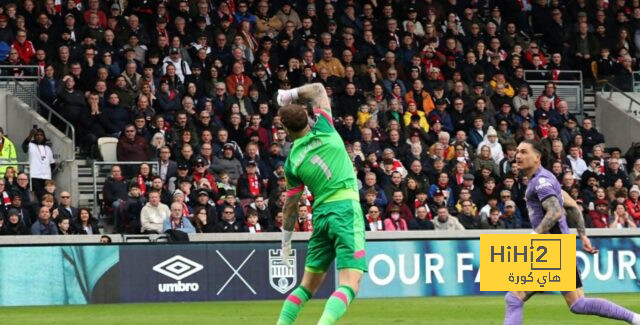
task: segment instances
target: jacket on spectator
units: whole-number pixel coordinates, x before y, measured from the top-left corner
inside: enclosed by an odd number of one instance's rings
[[[170,217],[171,212],[168,206],[164,204],[160,203],[156,206],[151,205],[151,203],[147,203],[142,209],[140,215],[141,228],[141,232],[158,233],[162,233],[163,229],[164,221]]]
[[[104,194],[103,200],[110,206],[114,201],[119,200],[123,200],[127,198],[128,191],[127,182],[124,178],[117,180],[110,176],[106,180],[103,186],[103,196]]]
[[[135,136],[134,140],[127,139],[123,132],[121,135],[117,144],[117,148],[116,152],[118,161],[148,161],[151,156],[149,152],[149,146],[147,140],[143,137],[139,135]]]
[[[122,132],[125,126],[131,121],[130,110],[122,106],[114,106],[108,103],[106,104],[103,110],[103,114],[108,118],[107,132],[112,134]]]
[[[414,218],[409,221],[408,226],[409,230],[434,230],[434,225],[432,221],[427,219],[424,219]]]
[[[462,213],[457,216],[459,222],[463,225],[465,229],[479,229],[481,228],[480,219],[479,217],[475,217],[471,215],[466,215]]]
[[[11,224],[8,220],[5,220],[5,222],[3,226],[0,230],[0,235],[8,235],[12,236],[17,235],[27,235],[31,234],[31,231],[26,227],[24,223],[20,222],[20,221],[15,224]]]
[[[237,188],[238,194],[239,199],[255,199],[256,196],[266,196],[266,190],[262,181],[257,173],[254,178],[250,180],[247,175],[242,175],[238,180]],[[256,194],[252,193],[251,188],[253,187],[259,192]]]
[[[588,212],[588,214],[591,220],[593,227],[598,228],[608,228],[609,226],[609,215],[606,213],[602,213],[595,211],[597,210],[593,210]]]
[[[17,163],[17,152],[15,146],[11,140],[7,136],[2,136],[0,145],[0,162],[5,163]],[[8,167],[13,167],[16,171],[18,170],[17,165],[2,165],[0,168],[0,177],[4,177],[5,172]],[[6,187],[5,185],[5,190],[7,190]]]
[[[51,219],[47,225],[42,224],[39,219],[32,225],[31,230],[31,234],[34,235],[57,235],[58,233],[58,228],[54,221]]]
[[[237,219],[235,219],[232,223],[228,222],[224,220],[219,221],[216,225],[215,230],[215,232],[230,233],[244,232],[248,232],[248,231],[245,224],[241,221]]]
[[[185,233],[195,233],[196,231],[195,227],[192,225],[188,218],[183,218],[181,219],[181,223],[177,227],[173,228],[171,218],[168,218],[164,220],[163,227],[163,233],[169,230],[177,230],[181,231]]]
[[[465,230],[465,228],[459,221],[456,217],[452,216],[448,216],[447,220],[443,222],[438,219],[440,218],[434,218],[432,221],[435,230],[447,231],[454,230]]]
[[[393,219],[389,217],[384,220],[384,230],[387,231],[406,231],[409,229],[407,225],[407,221],[405,221],[402,217],[397,220],[394,221]]]
[[[219,157],[216,156],[212,161],[210,168],[213,172],[218,173],[222,172],[222,171],[226,172],[229,176],[230,180],[235,181],[239,179],[243,172],[242,166],[239,160],[234,157],[229,158]]]

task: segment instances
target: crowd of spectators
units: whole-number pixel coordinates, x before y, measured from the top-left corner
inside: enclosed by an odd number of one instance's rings
[[[444,230],[522,228],[530,227],[524,196],[527,181],[514,162],[517,143],[526,138],[542,142],[547,151],[543,165],[555,174],[565,190],[582,206],[587,225],[594,227],[635,227],[640,221],[640,146],[632,146],[624,156],[619,148],[604,148],[605,139],[589,117],[571,115],[568,103],[556,94],[556,81],[574,77],[566,70],[582,70],[585,87],[604,78],[629,91],[640,52],[640,0],[405,1],[216,0],[46,1],[23,0],[17,4],[9,0],[0,10],[0,60],[13,67],[1,69],[4,74],[19,76],[30,72],[19,65],[36,65],[42,77],[39,86],[40,98],[75,126],[82,149],[90,157],[99,158],[95,141],[104,136],[118,137],[117,160],[123,162],[154,161],[158,164],[113,165],[102,191],[104,206],[100,212],[70,206],[68,191],[56,192],[54,181],[32,177],[33,192],[28,189],[29,176],[11,167],[0,167],[1,233],[97,233],[98,225],[91,212],[113,215],[116,232],[160,233],[170,229],[188,232],[260,232],[281,230],[285,186],[283,164],[292,145],[277,114],[274,91],[313,82],[322,82],[330,96],[335,124],[352,159],[361,187],[361,200],[367,231],[428,229]],[[300,203],[296,231],[312,231],[313,197],[308,192]],[[548,81],[542,93],[533,93],[524,77],[524,70],[538,70],[538,76]],[[0,159],[16,159],[10,139],[0,133]],[[43,140],[34,131],[22,146],[36,158]]]

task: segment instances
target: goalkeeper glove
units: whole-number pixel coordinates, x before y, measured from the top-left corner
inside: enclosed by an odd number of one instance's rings
[[[292,265],[290,260],[289,259],[290,254],[291,256],[292,244],[292,239],[293,231],[291,231],[283,230],[283,234],[281,246],[281,256],[287,266],[288,267],[292,267],[295,265]]]
[[[284,90],[278,90],[278,93],[276,99],[279,106],[284,106],[298,99],[298,90],[299,89],[295,88],[294,89]]]

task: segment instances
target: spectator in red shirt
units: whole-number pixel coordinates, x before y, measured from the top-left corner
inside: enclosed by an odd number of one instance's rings
[[[251,114],[249,126],[245,130],[245,136],[248,138],[252,136],[257,132],[258,137],[261,150],[265,151],[269,151],[270,139],[270,135],[269,131],[264,128],[260,126],[262,120],[259,114]]]
[[[640,225],[640,199],[639,201],[640,193],[640,189],[637,185],[633,185],[629,191],[629,197],[626,201],[627,212],[634,220],[636,224]]]
[[[31,41],[27,40],[27,35],[26,31],[22,30],[17,32],[16,39],[11,46],[11,48],[17,50],[20,60],[23,64],[27,64],[31,62],[31,60],[35,55],[36,51]]]
[[[305,205],[300,205],[298,211],[298,217],[295,223],[295,232],[309,232],[313,231],[312,217],[307,206]]]
[[[604,199],[600,199],[596,201],[596,209],[588,212],[591,219],[593,227],[598,228],[608,228],[609,224],[608,206],[609,206],[608,202]]]

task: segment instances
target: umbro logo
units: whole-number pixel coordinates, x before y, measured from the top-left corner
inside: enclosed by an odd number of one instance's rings
[[[196,273],[203,269],[203,265],[202,265],[180,255],[176,255],[154,266],[152,269],[157,272],[175,280],[179,281]]]

